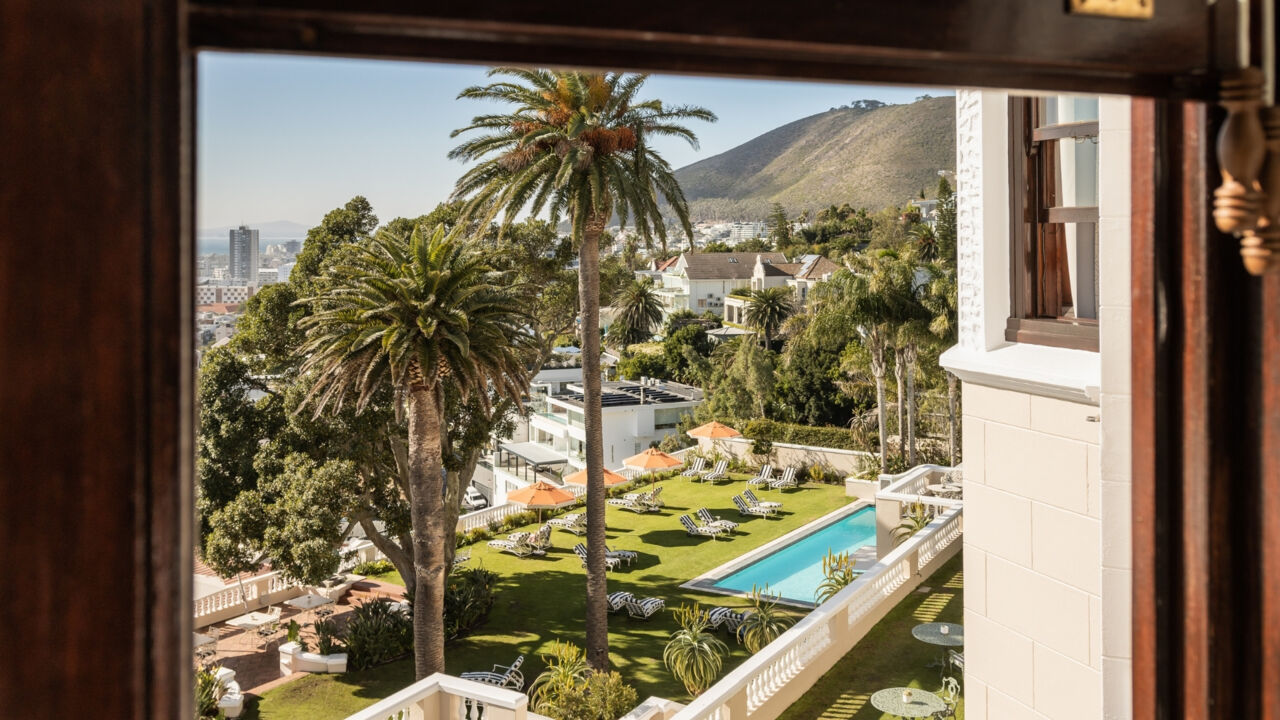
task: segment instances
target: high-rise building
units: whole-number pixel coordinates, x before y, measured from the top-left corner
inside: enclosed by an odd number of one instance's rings
[[[229,231],[229,238],[230,258],[229,263],[230,277],[235,280],[239,280],[249,284],[256,285],[258,281],[259,255],[259,231],[243,225]]]

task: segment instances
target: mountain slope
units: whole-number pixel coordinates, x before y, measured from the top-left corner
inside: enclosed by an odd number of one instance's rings
[[[954,97],[942,97],[870,109],[842,108],[807,117],[772,130],[724,153],[679,169],[676,173],[696,220],[762,220],[772,202],[781,202],[791,215],[844,203],[873,210],[904,203],[924,188],[931,197],[938,180],[937,170],[953,170],[955,165]]]

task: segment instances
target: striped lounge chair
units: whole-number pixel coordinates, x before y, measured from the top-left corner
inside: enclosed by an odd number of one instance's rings
[[[770,464],[764,464],[760,469],[757,475],[747,481],[749,486],[762,485],[766,485],[773,480],[773,466]]]
[[[711,471],[703,474],[700,479],[705,482],[715,482],[727,478],[727,472],[728,460],[719,460]]]
[[[653,597],[643,598],[633,598],[626,601],[626,608],[630,618],[646,620],[665,608],[665,602],[660,598]]]
[[[783,503],[774,501],[761,501],[754,493],[751,489],[747,489],[743,494],[743,496],[749,505],[757,505],[763,508],[770,509],[781,509]]]
[[[585,544],[579,543],[574,547],[574,551],[580,559],[582,567],[587,567],[587,548]],[[623,561],[619,558],[612,558],[606,555],[606,570],[613,570]]]
[[[681,477],[689,477],[691,478],[700,476],[705,471],[706,465],[706,459],[702,457],[696,457],[691,465],[681,473]]]
[[[795,467],[788,467],[780,478],[773,480],[768,483],[769,487],[775,489],[789,489],[798,487],[795,478],[797,472]]]
[[[696,512],[697,517],[701,524],[715,528],[717,527],[723,529],[727,534],[731,534],[735,532],[740,524],[731,521],[712,516],[708,509],[704,507],[698,509]]]
[[[725,530],[705,525],[697,525],[689,515],[681,515],[680,521],[689,536],[710,536],[713,540]]]
[[[772,516],[776,511],[775,509],[767,508],[757,505],[748,505],[746,501],[740,496],[735,495],[733,498],[734,505],[738,508],[740,515],[751,515],[768,518]]]

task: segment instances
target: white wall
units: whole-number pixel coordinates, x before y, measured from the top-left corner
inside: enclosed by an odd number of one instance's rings
[[[963,382],[963,449],[966,519],[965,539],[966,715],[971,720],[1018,718],[1130,718],[1129,407],[1129,243],[1129,100],[1109,97],[1100,103],[1100,353],[1006,343],[1003,332],[1009,311],[1008,93],[960,91],[957,96],[957,192],[960,342],[942,360]]]

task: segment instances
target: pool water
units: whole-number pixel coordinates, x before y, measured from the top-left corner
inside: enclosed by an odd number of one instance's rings
[[[802,603],[814,603],[816,590],[823,581],[823,559],[829,551],[838,554],[847,552],[851,555],[860,548],[875,545],[876,527],[874,507],[867,507],[828,524],[819,530],[774,551],[714,583],[716,588],[750,593],[755,585],[763,589],[768,586],[770,593],[790,601]]]

